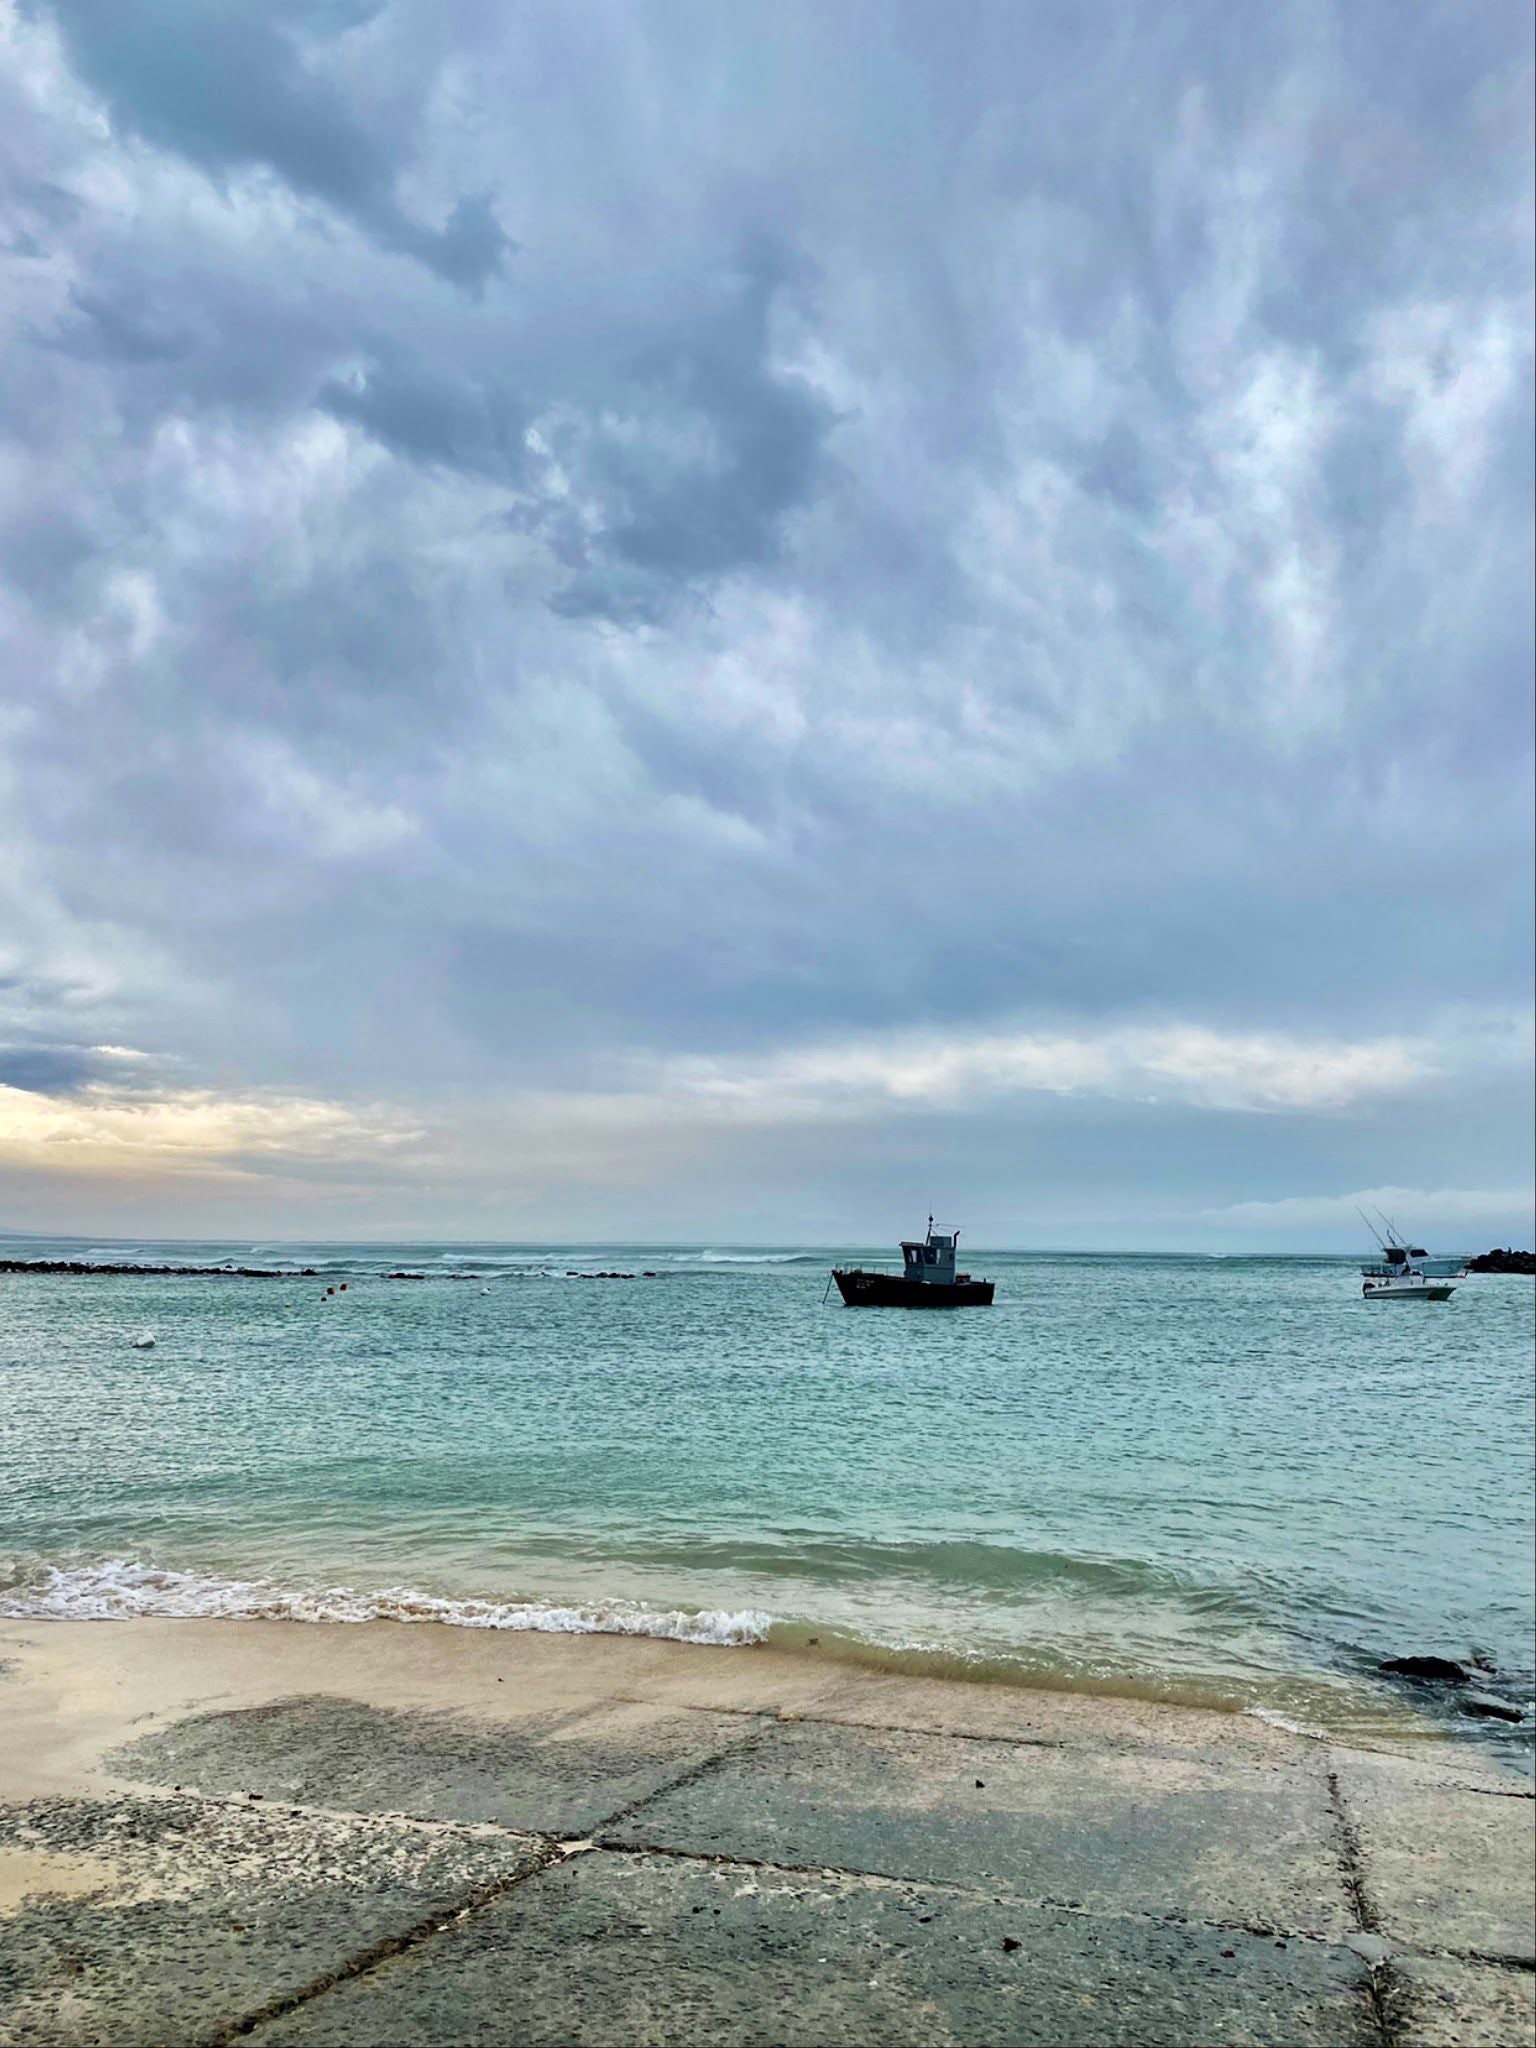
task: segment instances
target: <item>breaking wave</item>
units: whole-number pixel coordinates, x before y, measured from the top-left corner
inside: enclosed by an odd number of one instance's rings
[[[123,1558],[75,1567],[48,1566],[0,1590],[0,1619],[122,1621],[145,1617],[352,1623],[388,1621],[507,1631],[638,1636],[700,1644],[740,1646],[765,1640],[772,1617],[760,1610],[656,1610],[635,1602],[559,1604],[555,1602],[451,1598],[400,1587],[366,1594],[347,1587],[292,1588],[261,1580],[235,1580],[151,1566]]]
[[[696,1259],[698,1263],[713,1265],[756,1265],[822,1263],[825,1256],[818,1252],[739,1252],[705,1249],[696,1254],[682,1254],[672,1255],[682,1260]]]

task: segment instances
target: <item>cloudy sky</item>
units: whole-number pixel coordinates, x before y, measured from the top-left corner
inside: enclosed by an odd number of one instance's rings
[[[0,1226],[107,1233],[894,1240],[934,1208],[983,1242],[1031,1245],[1353,1246],[1362,1192],[1452,1249],[1531,1238],[1532,23],[1507,0],[1275,4],[677,0],[0,0]]]

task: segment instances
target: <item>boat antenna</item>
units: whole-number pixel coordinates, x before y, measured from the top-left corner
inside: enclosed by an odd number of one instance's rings
[[[1389,1233],[1389,1241],[1397,1244],[1406,1245],[1407,1241],[1402,1235],[1392,1219],[1388,1218],[1377,1208],[1376,1213],[1386,1225]]]
[[[1371,1234],[1384,1251],[1386,1247],[1386,1242],[1381,1236],[1375,1225],[1363,1209],[1357,1203],[1356,1210],[1361,1216]]]

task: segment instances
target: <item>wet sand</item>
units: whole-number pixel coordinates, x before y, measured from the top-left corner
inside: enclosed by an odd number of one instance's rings
[[[773,1648],[718,1649],[631,1638],[496,1633],[422,1626],[145,1620],[0,1626],[0,2042],[460,2042],[1240,2043],[1515,2044],[1534,2039],[1531,1791],[1466,1752],[1428,1741],[1372,1752],[1306,1738],[1250,1717],[1126,1700],[882,1675]]]

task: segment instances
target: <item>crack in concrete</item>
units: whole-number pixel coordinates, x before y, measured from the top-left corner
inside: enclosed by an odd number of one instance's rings
[[[1005,1746],[1062,1749],[1075,1747],[1062,1739],[1027,1735],[1014,1735],[934,1728],[924,1725],[834,1717],[807,1710],[722,1707],[683,1701],[681,1711],[767,1720],[773,1725],[800,1725],[843,1728],[867,1732],[907,1734],[961,1742],[1000,1744]],[[1112,1742],[1100,1745],[1100,1753],[1117,1748]],[[1126,1743],[1128,1752],[1139,1746]]]
[[[226,2048],[229,2043],[249,2037],[259,2027],[288,2014],[386,1962],[425,1945],[453,1925],[496,1902],[533,1877],[566,1859],[571,1851],[559,1841],[546,1839],[529,1866],[481,1885],[401,1933],[378,1940],[344,1959],[338,1966],[293,1991],[281,1994],[203,2037],[197,2048]]]
[[[210,1792],[193,1786],[171,1786],[154,1782],[120,1780],[104,1792],[81,1795],[98,1804],[124,1798],[164,1804],[191,1801],[222,1810],[349,1823],[374,1823],[391,1828],[409,1828],[424,1835],[454,1834],[535,1844],[552,1838],[548,1830],[512,1828],[498,1821],[445,1819],[386,1809],[347,1807],[327,1808],[279,1796]]]
[[[800,1725],[846,1729],[863,1732],[901,1734],[973,1744],[983,1743],[1011,1748],[1035,1748],[1066,1751],[1074,1746],[1056,1738],[971,1732],[881,1721],[875,1722],[788,1712],[776,1716],[776,1725]],[[1111,1745],[1105,1745],[1099,1753],[1109,1752]]]
[[[1380,1934],[1377,1916],[1366,1889],[1365,1858],[1359,1835],[1347,1810],[1338,1772],[1330,1767],[1326,1774],[1326,1782],[1339,1845],[1343,1886],[1360,1933]]]
[[[1325,1778],[1339,1844],[1342,1884],[1360,1933],[1380,1935],[1379,1919],[1368,1892],[1366,1862],[1361,1840],[1347,1807],[1338,1773],[1330,1764]],[[1403,1995],[1402,1982],[1388,1958],[1378,1962],[1369,1962],[1366,1990],[1370,2020],[1381,2048],[1401,2048],[1403,2037],[1398,2015]]]
[[[728,1743],[704,1758],[696,1760],[673,1777],[653,1786],[642,1796],[629,1801],[606,1816],[590,1830],[592,1838],[600,1844],[603,1831],[614,1827],[660,1797],[701,1781],[726,1762],[748,1755],[758,1748],[778,1723],[768,1718],[757,1731],[740,1742]]]
[[[743,1707],[684,1701],[675,1703],[682,1712],[765,1720],[782,1725],[798,1724],[925,1736],[943,1740],[1059,1750],[1089,1757],[1108,1755],[1149,1755],[1176,1761],[1206,1754],[1199,1745],[1147,1741],[1131,1736],[1108,1736],[1093,1740],[949,1728],[887,1720],[869,1721],[820,1712],[815,1709]],[[1438,1772],[1454,1772],[1457,1766],[1395,1748],[1343,1741],[1338,1734],[1325,1730],[1295,1729],[1290,1731],[1297,1741],[1346,1750],[1350,1754],[1385,1757],[1409,1763],[1425,1763]],[[1494,1798],[1536,1801],[1536,1789],[1513,1784],[1498,1785],[1458,1776],[1447,1780],[1448,1788]],[[651,1705],[656,1703],[640,1694],[617,1693],[611,1696],[628,1704]],[[1245,1718],[1245,1710],[1230,1714],[1235,1721]]]
[[[603,1846],[597,1829],[580,1839],[494,1830],[518,1841],[536,1844],[528,1867],[475,1888],[403,1932],[364,1946],[335,1968],[294,1991],[280,1995],[203,2038],[197,2048],[228,2048],[228,2044],[248,2037],[260,2027],[401,1956],[422,1947],[453,1926],[496,1903],[531,1878],[578,1855],[599,1852]],[[771,1723],[743,1743],[728,1745],[611,1813],[601,1825],[611,1827],[654,1798],[702,1778],[726,1759],[750,1749],[766,1734]],[[209,1803],[239,1806],[244,1802],[216,1799]]]
[[[1536,1800],[1536,1792],[1514,1787],[1505,1787],[1474,1783],[1463,1779],[1448,1780],[1439,1789],[1477,1796],[1531,1802]]]
[[[1436,1789],[1493,1798],[1536,1801],[1536,1789],[1517,1784],[1502,1785],[1451,1774],[1457,1767],[1443,1764],[1434,1758],[1408,1754],[1403,1751],[1351,1746],[1329,1737],[1330,1746],[1348,1755],[1380,1758],[1427,1767],[1437,1773]]]
[[[661,1844],[598,1838],[592,1844],[600,1853],[629,1856],[648,1856],[734,1869],[759,1870],[779,1875],[838,1880],[959,1899],[984,1900],[1023,1911],[1036,1910],[1061,1912],[1088,1919],[1199,1928],[1216,1933],[1246,1933],[1259,1938],[1342,1946],[1338,1941],[1321,1932],[1256,1921],[1219,1921],[1176,1912],[1111,1911],[1044,1896],[1025,1896],[988,1887],[970,1886],[954,1881],[903,1876],[851,1866],[798,1864],[722,1851],[693,1850]]]
[[[1429,1959],[1444,1958],[1493,1966],[1524,1974],[1536,1974],[1536,1959],[1529,1956],[1474,1950],[1412,1948],[1409,1952]]]

